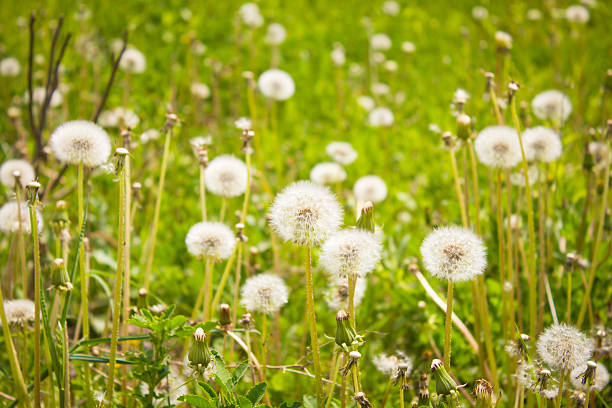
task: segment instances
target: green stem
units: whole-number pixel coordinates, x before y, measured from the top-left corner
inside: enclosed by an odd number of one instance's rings
[[[113,406],[113,398],[115,371],[115,367],[117,351],[119,327],[121,312],[121,296],[123,272],[125,264],[124,262],[126,242],[126,233],[125,229],[126,221],[126,203],[127,175],[125,166],[123,165],[120,170],[119,177],[119,202],[118,239],[117,266],[113,299],[111,340],[109,362],[109,370],[105,398],[109,404],[109,406]],[[123,155],[122,159],[125,163],[129,162],[129,155]]]
[[[333,394],[335,387],[337,375],[339,368],[340,358],[339,353],[334,353],[334,357],[333,370],[330,377],[331,382],[329,388],[327,395],[326,401],[325,408],[329,408],[331,404]],[[334,348],[336,350],[336,344]]]
[[[226,263],[222,276],[221,280],[218,287],[214,297],[212,301],[212,305],[210,310],[211,317],[215,312],[220,301],[225,286],[230,274],[238,247],[241,243],[236,243],[230,257]]]
[[[391,376],[387,384],[384,395],[383,400],[381,404],[381,408],[384,408],[387,402],[392,386],[393,382],[393,378]]]
[[[260,359],[261,359],[261,371],[263,379],[261,379],[265,382],[266,375],[267,355],[267,344],[268,328],[267,330],[268,322],[268,316],[264,313],[262,316],[262,325],[260,341],[261,350],[260,351],[261,355]]]
[[[22,286],[23,298],[28,298],[28,277],[26,265],[25,243],[24,232],[23,234],[22,216],[21,212],[22,210],[21,202],[22,198],[20,181],[16,178],[15,188],[18,217],[18,236],[17,240],[18,244],[19,260],[21,274],[22,280]]]
[[[153,220],[151,231],[144,278],[144,289],[148,292],[149,288],[152,268],[153,264],[156,240],[163,192],[168,160],[170,143],[173,132],[171,128],[170,130],[166,132],[160,174],[160,178],[158,187]]]
[[[565,370],[561,370],[559,382],[559,386],[558,397],[556,401],[555,408],[560,408],[563,397],[563,390],[566,373],[566,371]]]
[[[191,316],[191,320],[195,320],[202,306],[205,294],[207,290],[206,285],[212,264],[212,261],[210,257],[206,257],[205,264],[205,277],[204,282],[201,287],[197,298],[192,311]]]
[[[203,221],[207,221],[206,198],[206,188],[204,178],[205,169],[204,165],[200,164],[200,175],[199,179],[200,195],[200,203],[202,215],[202,219]]]
[[[404,408],[404,392],[403,387],[400,386],[399,388],[399,392],[400,408]]]
[[[22,405],[26,407],[32,406],[31,400],[29,398],[27,389],[12,339],[10,329],[9,323],[6,316],[4,306],[4,299],[1,289],[0,292],[0,317],[4,337],[6,353],[8,356],[13,379],[16,383],[16,391],[20,399],[23,403]]]
[[[233,313],[232,320],[236,325],[237,319],[237,308],[238,308],[241,273],[242,260],[242,256],[244,248],[244,243],[239,241],[236,245],[238,248],[238,250],[235,273],[234,289],[233,308]],[[233,360],[234,343],[234,339],[232,337],[230,344],[230,355],[229,362],[231,363]]]
[[[460,183],[458,169],[455,154],[455,152],[451,150],[450,153],[451,160],[456,191],[459,203],[461,215],[462,223],[463,226],[466,227],[469,225],[462,188]]]
[[[222,200],[220,212],[219,221],[222,222],[224,221],[227,205],[227,200],[224,196],[222,199]]]
[[[606,157],[606,163],[604,177],[604,183],[602,195],[602,200],[598,219],[598,223],[593,246],[591,265],[587,281],[587,285],[580,310],[577,322],[577,327],[581,327],[585,316],[586,310],[590,300],[591,291],[594,283],[596,268],[597,270],[599,249],[602,238],[608,204],[608,195],[610,179],[610,157],[609,153]],[[610,143],[608,140],[607,145],[607,151],[610,151]]]
[[[513,121],[518,137],[521,149],[522,161],[522,165],[525,181],[525,194],[527,210],[529,247],[528,256],[529,282],[529,300],[530,330],[529,334],[534,340],[537,336],[537,278],[535,248],[536,242],[535,233],[533,203],[527,161],[520,128],[520,124],[516,109],[516,97],[512,99],[511,108]]]
[[[447,371],[450,371],[450,364],[451,342],[452,313],[453,303],[453,281],[449,279],[448,283],[447,294],[447,302],[445,324],[445,330],[444,353],[444,364]]]
[[[37,218],[37,211],[35,207],[38,201],[38,197],[35,197],[29,208],[30,215],[31,231],[33,242],[34,261],[35,271],[35,288],[34,286],[35,296],[34,337],[34,379],[35,383],[34,388],[34,407],[40,408],[41,404],[41,388],[40,384],[41,378],[41,346],[40,342],[41,338],[41,295],[40,291],[41,283],[41,275],[40,252]]]
[[[212,316],[211,304],[212,298],[212,292],[214,269],[215,260],[211,260],[210,266],[207,270],[207,273],[205,279],[205,284],[206,290],[205,294],[204,301],[203,322],[204,321],[210,320]]]
[[[348,300],[349,312],[349,316],[351,324],[356,329],[355,319],[355,315],[354,298],[356,286],[356,277],[349,273],[348,280],[348,285],[349,295]]]
[[[503,219],[502,187],[502,169],[497,169],[496,198],[496,219],[497,227],[498,261],[499,275],[501,292],[502,310],[502,322],[501,322],[504,339],[508,338],[507,303],[507,297],[506,292],[504,289],[504,285],[506,280],[504,242]]]
[[[310,246],[306,246],[305,251],[305,263],[306,285],[306,301],[307,313],[310,327],[311,347],[314,364],[315,374],[315,384],[317,396],[318,406],[323,406],[323,397],[324,399],[320,359],[320,355],[315,312],[314,301],[313,283],[311,265],[311,250]]]

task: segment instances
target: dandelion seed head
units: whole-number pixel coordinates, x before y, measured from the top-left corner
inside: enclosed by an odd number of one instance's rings
[[[380,51],[384,51],[390,49],[392,45],[392,41],[386,34],[382,33],[378,33],[371,36],[370,45],[374,50]]]
[[[568,97],[560,91],[556,90],[547,90],[536,95],[532,101],[532,106],[533,112],[539,119],[552,122],[556,125],[559,125],[565,122],[569,117],[572,111],[572,104]]]
[[[497,31],[495,34],[495,40],[498,47],[508,50],[512,48],[513,38],[509,33],[502,31]]]
[[[149,129],[147,130],[141,134],[140,139],[141,143],[146,143],[150,141],[153,141],[158,139],[160,135],[160,132],[156,129]]]
[[[246,280],[245,284],[241,287],[241,304],[250,312],[256,312],[266,314],[272,314],[278,311],[288,300],[288,289],[283,280],[278,276],[264,273],[252,277]]]
[[[213,194],[228,198],[240,195],[245,192],[247,185],[247,168],[243,161],[231,155],[222,155],[214,158],[209,164],[205,171],[204,175],[206,186]]]
[[[264,20],[260,13],[258,5],[254,3],[246,2],[239,8],[238,13],[243,23],[244,24],[252,28],[256,28],[260,27],[264,24]]]
[[[245,117],[241,117],[235,121],[234,124],[237,129],[244,130],[252,129],[252,120],[249,118]]]
[[[285,41],[287,34],[284,26],[278,23],[271,23],[268,27],[265,39],[265,43],[272,45],[279,45]]]
[[[393,0],[388,0],[383,3],[382,8],[383,13],[390,16],[396,16],[399,14],[400,10],[400,6],[398,2]]]
[[[355,182],[353,189],[354,194],[357,200],[364,202],[370,201],[373,203],[377,203],[383,201],[387,195],[387,187],[384,181],[379,177],[375,175],[368,175],[362,177]]]
[[[339,229],[343,219],[343,210],[333,193],[326,187],[318,185],[309,181],[299,181],[290,185],[277,195],[270,209],[270,222],[273,228],[279,236],[286,240],[291,241],[299,245],[306,245],[313,246],[317,245]]]
[[[185,240],[188,251],[193,255],[199,257],[207,256],[213,258],[227,259],[231,254],[234,248],[236,241],[234,234],[229,227],[222,223],[218,222],[199,222],[191,227],[187,235]]]
[[[335,311],[346,308],[349,295],[348,280],[345,278],[340,278],[336,275],[330,275],[330,281],[329,286],[325,293],[325,299],[329,308]],[[364,278],[357,278],[355,282],[355,289],[353,302],[355,307],[359,306],[365,294],[367,283]]]
[[[19,224],[21,219],[21,227],[24,234],[31,234],[31,226],[29,212],[29,206],[24,201],[19,206],[15,200],[4,204],[0,209],[0,231],[7,233],[19,232]],[[43,219],[39,210],[37,208],[37,220],[38,232],[40,233],[43,227]]]
[[[389,108],[385,107],[377,107],[370,111],[368,118],[368,124],[373,127],[387,127],[392,125],[394,121],[394,114]]]
[[[538,354],[544,362],[554,369],[567,371],[586,364],[593,352],[594,346],[592,340],[588,339],[580,330],[572,326],[563,323],[550,326],[541,333],[536,344]]]
[[[360,229],[346,229],[338,232],[328,238],[322,245],[319,262],[323,268],[331,274],[343,278],[348,276],[359,277],[364,277],[374,269],[381,257],[382,246],[373,233]]]
[[[369,112],[375,108],[375,103],[374,99],[368,96],[363,95],[358,97],[357,98],[357,103],[360,107]]]
[[[401,46],[403,52],[407,54],[411,54],[415,52],[416,51],[416,47],[415,44],[409,41],[404,41]]]
[[[517,133],[513,128],[506,126],[489,126],[479,132],[474,144],[475,151],[480,161],[487,166],[495,168],[510,168],[522,161],[522,156]]]
[[[537,126],[537,127],[526,129],[522,136],[527,160],[533,161],[534,160],[548,163],[556,160],[561,156],[562,150],[562,145],[560,137],[555,131],[549,128],[541,126]]]
[[[13,159],[12,160],[8,160],[3,163],[0,168],[0,180],[2,184],[9,188],[14,188],[17,180],[18,179],[21,186],[24,187],[30,182],[35,180],[35,172],[31,164],[25,160]]]
[[[110,156],[111,150],[110,140],[106,132],[97,125],[92,122],[80,120],[66,122],[55,129],[50,138],[50,146],[56,158],[63,163],[74,165],[81,163],[89,167],[96,167],[106,162]]]
[[[588,22],[590,18],[590,14],[588,9],[582,5],[570,5],[565,11],[565,16],[568,21],[575,23],[584,24]]]
[[[527,11],[527,19],[531,21],[538,21],[542,19],[542,13],[540,10],[536,9],[530,9],[528,10]]]
[[[594,379],[593,377],[591,388],[598,392],[600,392],[606,387],[609,382],[610,378],[609,372],[604,364],[597,362],[595,372]],[[572,384],[575,388],[583,391],[587,391],[587,384],[583,384],[579,377],[587,368],[586,362],[575,367],[570,374],[570,380]]]
[[[333,49],[331,53],[331,59],[335,66],[339,67],[344,65],[346,61],[345,49],[344,48],[340,43],[335,43]]]
[[[201,100],[204,100],[209,98],[211,94],[210,89],[206,84],[199,82],[193,82],[190,88],[192,95]]]
[[[313,167],[310,173],[310,178],[314,183],[322,185],[334,184],[342,182],[346,179],[346,173],[344,169],[338,163],[332,162],[324,162],[318,164]]]
[[[146,58],[142,52],[134,48],[129,47],[125,50],[120,61],[119,65],[121,69],[127,72],[136,74],[144,72],[146,68]]]
[[[445,280],[451,280],[455,282],[472,280],[476,276],[482,274],[487,266],[486,249],[481,239],[469,229],[455,226],[437,228],[425,238],[420,248],[424,266],[432,275]]]
[[[282,101],[289,99],[295,93],[295,84],[293,79],[287,72],[277,69],[269,69],[261,74],[258,80],[258,85],[259,89],[264,96],[273,100]]]
[[[474,19],[479,20],[484,20],[488,18],[489,14],[488,9],[482,6],[474,6],[472,10],[472,15]]]
[[[326,147],[326,152],[332,159],[338,163],[345,165],[351,164],[358,156],[357,152],[355,151],[350,143],[344,142],[330,142]]]
[[[35,316],[35,307],[34,303],[30,300],[26,299],[19,299],[15,300],[9,300],[4,302],[4,307],[7,320],[9,324],[14,325],[22,326],[34,320]]]
[[[17,58],[13,57],[7,57],[0,60],[0,76],[9,77],[15,77],[19,75],[21,71],[21,66]]]

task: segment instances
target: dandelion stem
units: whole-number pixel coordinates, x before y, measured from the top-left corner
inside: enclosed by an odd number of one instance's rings
[[[234,288],[233,309],[232,307],[233,315],[232,320],[235,325],[237,321],[237,311],[239,299],[239,291],[241,274],[242,258],[244,243],[239,241],[236,246],[238,247],[238,251],[236,264],[235,275]],[[234,341],[233,336],[230,345],[230,356],[229,361],[232,362],[233,361]]]
[[[508,332],[507,319],[508,315],[507,310],[507,295],[504,286],[506,280],[504,243],[503,220],[502,185],[502,170],[498,168],[496,180],[496,219],[497,227],[498,261],[499,275],[501,291],[502,311],[502,332],[505,340],[508,336]]]
[[[23,234],[22,213],[21,214],[22,209],[21,202],[22,198],[21,189],[21,185],[20,181],[16,178],[15,188],[17,208],[18,222],[18,235],[17,239],[19,256],[19,261],[22,280],[22,288],[23,298],[28,298],[28,276],[26,266],[25,239]]]
[[[126,165],[129,161],[129,155],[123,155],[119,158],[125,162],[120,164],[119,177],[118,236],[117,265],[113,297],[111,342],[109,360],[109,370],[106,393],[105,397],[110,406],[113,406],[113,396],[116,358],[118,342],[119,327],[121,312],[121,299],[123,270],[125,266],[126,232],[125,228],[126,224],[126,201],[127,179]]]
[[[325,408],[330,408],[332,398],[336,383],[337,374],[339,369],[340,357],[340,352],[334,352],[333,359],[333,368],[330,377],[330,383],[325,405]],[[336,351],[337,347],[335,344],[334,351]]]
[[[455,154],[455,152],[451,150],[450,153],[451,160],[454,178],[456,190],[460,208],[462,223],[465,228],[469,225],[468,218],[466,210],[464,197],[460,182],[457,164]]]
[[[561,370],[559,382],[558,398],[557,399],[555,405],[556,408],[560,408],[563,397],[563,391],[565,378],[566,374],[566,370]]]
[[[451,342],[452,313],[453,301],[453,280],[448,280],[447,297],[446,317],[445,322],[445,330],[444,353],[444,360],[445,368],[450,372],[450,364]]]
[[[386,405],[392,386],[393,382],[393,378],[391,376],[387,384],[383,398],[381,405],[381,408],[384,408]]]
[[[400,386],[399,388],[399,392],[400,408],[404,408],[404,392],[403,387]]]
[[[212,304],[210,308],[211,316],[215,312],[220,301],[223,291],[232,268],[234,259],[235,259],[237,250],[239,243],[235,245],[231,255],[226,264],[218,287],[214,297],[212,301]]]
[[[225,221],[224,220],[227,208],[227,200],[224,196],[222,199],[222,200],[219,218],[220,223],[221,222]]]
[[[41,346],[40,342],[41,338],[41,276],[40,251],[38,231],[36,204],[38,204],[37,192],[35,195],[30,204],[29,211],[30,215],[31,231],[33,242],[34,261],[35,273],[35,283],[34,287],[35,295],[34,336],[34,379],[35,383],[34,388],[34,408],[40,408],[41,404],[41,389],[40,385],[41,379]]]
[[[200,176],[199,180],[200,196],[200,203],[202,215],[202,220],[205,221],[207,220],[206,201],[206,188],[204,180],[204,176],[205,168],[203,164],[200,164]]]
[[[313,283],[311,265],[311,250],[310,246],[306,246],[305,251],[305,262],[306,284],[306,303],[307,311],[310,327],[311,346],[314,364],[315,373],[315,377],[318,406],[323,406],[323,389],[320,360],[320,356],[318,338],[314,302]]]
[[[356,288],[356,277],[349,273],[348,280],[348,285],[349,295],[348,300],[349,312],[349,316],[351,324],[356,329],[355,317],[354,296]]]
[[[574,261],[572,264],[566,271],[567,275],[567,287],[566,304],[566,323],[569,324],[571,323],[571,313],[572,291],[572,279],[574,271]]]
[[[587,285],[580,310],[576,326],[581,327],[584,320],[585,314],[590,301],[591,292],[595,277],[595,273],[598,265],[599,248],[602,238],[608,204],[608,195],[610,179],[610,155],[606,154],[605,162],[604,185],[603,184],[602,200],[598,217],[598,222],[593,247],[591,265],[587,281]],[[607,150],[605,151],[610,151],[610,142],[608,141],[606,146]]]
[[[511,111],[521,150],[522,160],[522,165],[525,181],[525,194],[527,209],[529,246],[528,259],[529,281],[529,318],[530,328],[529,333],[532,338],[536,338],[537,332],[537,279],[535,250],[536,240],[535,235],[534,216],[532,196],[528,171],[528,166],[520,128],[520,124],[516,109],[516,96],[511,103]]]
[[[150,237],[144,279],[144,288],[148,293],[155,250],[156,238],[157,234],[162,198],[165,180],[171,138],[173,134],[172,128],[170,128],[165,135],[164,147],[161,166],[159,183],[157,193],[154,213],[154,217],[151,229],[151,235]]]
[[[22,372],[11,336],[9,323],[6,316],[2,291],[0,289],[0,318],[2,325],[5,346],[9,361],[13,379],[16,383],[16,391],[20,399],[23,403],[23,406],[28,407],[32,406]]]
[[[267,353],[267,340],[268,332],[267,328],[268,324],[268,318],[267,314],[263,313],[262,316],[262,321],[260,341],[261,351],[260,349],[261,357],[260,355],[261,361],[261,365],[262,379],[265,383],[266,375]]]

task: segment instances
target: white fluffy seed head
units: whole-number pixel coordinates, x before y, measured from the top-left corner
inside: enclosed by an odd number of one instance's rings
[[[565,122],[572,112],[572,104],[568,97],[560,91],[556,90],[547,90],[535,96],[532,102],[532,106],[533,112],[539,119],[553,122],[555,125],[559,125]]]
[[[585,365],[592,355],[594,346],[592,340],[588,339],[587,336],[578,329],[572,326],[563,323],[553,325],[544,330],[540,335],[537,341],[537,351],[542,360],[551,367],[558,370],[570,371],[579,366]]]
[[[199,82],[193,82],[191,85],[190,89],[193,96],[199,99],[203,100],[209,98],[211,94],[210,88],[206,84]]]
[[[278,276],[264,273],[252,277],[246,280],[245,284],[241,287],[241,304],[250,312],[256,312],[266,314],[272,314],[278,311],[288,300],[288,290],[283,280]]]
[[[368,124],[373,127],[386,127],[391,126],[394,122],[394,114],[389,108],[385,107],[378,107],[373,109],[369,113],[368,120]]]
[[[14,188],[18,178],[21,187],[25,187],[30,182],[35,180],[35,172],[30,163],[24,160],[12,159],[4,162],[0,168],[0,180],[2,184],[9,188]]]
[[[21,66],[18,60],[14,57],[8,57],[0,60],[0,76],[11,77],[15,77],[19,74],[21,70]]]
[[[591,386],[595,391],[600,392],[606,387],[610,379],[610,375],[605,365],[599,362],[597,362],[595,371],[595,375],[592,381],[592,385]],[[575,367],[570,374],[570,379],[573,386],[579,390],[586,391],[588,385],[582,383],[581,378],[578,378],[582,373],[586,371],[587,367],[586,363],[580,365]]]
[[[522,159],[521,151],[517,133],[513,128],[506,126],[490,126],[480,131],[475,141],[474,147],[479,160],[484,164],[490,167],[497,168],[510,168],[518,164]]]
[[[111,152],[111,145],[109,137],[105,131],[93,122],[80,120],[66,122],[55,129],[50,138],[50,146],[54,154],[58,160],[67,164],[78,165],[80,162],[89,167],[96,167],[106,162]]]
[[[358,155],[350,143],[344,142],[330,142],[326,147],[326,152],[332,159],[338,163],[345,165],[351,164],[354,160],[355,161]]]
[[[495,37],[496,45],[501,48],[508,49],[508,50],[512,48],[513,38],[509,33],[502,31],[498,31],[495,33]]]
[[[19,299],[15,300],[9,300],[4,302],[4,306],[6,317],[9,323],[9,324],[22,326],[34,320],[35,316],[35,307],[34,303],[30,300],[26,299]]]
[[[265,39],[265,43],[272,45],[279,45],[285,41],[287,34],[284,26],[278,23],[271,23],[268,28]]]
[[[279,236],[284,239],[302,245],[315,246],[326,239],[340,228],[343,218],[343,210],[333,193],[326,187],[318,185],[309,181],[299,181],[290,185],[277,195],[270,209],[270,224]]]
[[[257,4],[248,2],[245,3],[239,8],[238,13],[241,18],[242,22],[246,25],[252,28],[256,28],[262,26],[264,22],[263,16],[261,16],[259,8]]]
[[[226,259],[230,256],[234,248],[236,241],[234,234],[229,227],[222,223],[218,222],[201,222],[192,226],[188,232],[185,241],[189,252],[193,255],[199,257],[208,257]]]
[[[575,23],[584,24],[588,22],[590,18],[590,14],[588,9],[582,5],[570,5],[565,11],[565,16],[569,22]]]
[[[382,8],[384,14],[391,16],[395,16],[399,14],[400,10],[400,6],[398,2],[393,0],[388,0],[383,3]]]
[[[368,175],[362,177],[355,182],[353,189],[354,194],[357,200],[364,202],[370,201],[373,203],[377,203],[383,201],[387,195],[387,187],[384,181],[379,177],[375,175]]]
[[[387,376],[392,377],[398,375],[398,370],[401,366],[404,375],[408,375],[412,372],[413,366],[413,360],[402,352],[398,352],[397,355],[387,355],[383,353],[374,356],[373,362],[378,371]]]
[[[14,201],[4,204],[0,209],[0,231],[7,233],[19,232],[19,224],[21,219],[21,227],[24,234],[31,234],[31,226],[29,212],[29,208],[26,203],[22,202],[20,206]],[[43,220],[40,212],[37,208],[37,220],[38,232],[41,232],[43,225]]]
[[[358,277],[364,277],[373,270],[380,259],[382,248],[380,243],[376,238],[374,234],[368,231],[360,229],[346,229],[338,232],[325,241],[322,247],[319,262],[323,268],[331,274],[341,278],[349,276]]]
[[[338,164],[334,162],[324,162],[318,164],[313,167],[310,173],[310,178],[314,183],[322,185],[333,184],[340,183],[346,179],[346,173],[344,169]]]
[[[325,297],[327,304],[332,310],[336,311],[347,308],[347,303],[349,295],[348,282],[347,278],[340,278],[336,275],[330,275],[330,283],[328,289],[326,290]],[[367,281],[363,278],[357,278],[355,284],[355,289],[353,302],[355,307],[359,306],[364,297],[367,285]]]
[[[262,94],[266,97],[274,100],[283,101],[289,99],[295,93],[295,84],[291,76],[287,72],[277,69],[269,69],[260,75],[258,82],[258,86]]]
[[[555,131],[549,128],[541,126],[537,126],[537,127],[526,129],[522,136],[527,160],[532,161],[534,160],[548,163],[558,159],[561,155],[562,151],[562,145],[560,137]]]
[[[204,175],[206,186],[213,194],[228,198],[240,195],[245,192],[247,184],[247,168],[243,161],[231,155],[221,155],[213,159],[209,164],[205,171]]]
[[[392,41],[386,34],[382,33],[378,33],[373,35],[370,39],[370,45],[373,49],[378,51],[382,51],[390,49],[392,45]]]
[[[127,48],[123,54],[120,63],[120,68],[129,73],[136,73],[136,74],[144,72],[146,68],[146,58],[142,52],[134,48]]]
[[[487,265],[486,254],[486,249],[481,239],[469,229],[455,226],[437,228],[425,238],[420,248],[424,266],[431,274],[441,279],[457,282],[470,280],[483,273]]]

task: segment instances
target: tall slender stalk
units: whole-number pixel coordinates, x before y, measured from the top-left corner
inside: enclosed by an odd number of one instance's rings
[[[356,278],[353,274],[349,274],[348,279],[348,288],[349,294],[348,298],[349,316],[350,321],[353,328],[356,328],[355,317],[354,297],[355,293],[356,285]]]
[[[126,232],[125,228],[127,215],[126,206],[127,178],[126,165],[129,161],[128,151],[124,148],[120,148],[115,152],[119,157],[119,161],[118,165],[119,175],[118,240],[117,261],[117,266],[113,296],[111,342],[109,360],[109,370],[105,397],[110,407],[113,407],[113,398],[116,358],[118,342],[119,327],[121,312],[121,294],[122,288],[123,270],[125,266]]]
[[[21,273],[23,298],[28,298],[28,275],[26,265],[25,242],[25,238],[23,233],[22,216],[22,208],[21,204],[22,200],[21,185],[19,178],[16,178],[15,182],[17,210],[18,218],[18,234],[17,238],[19,257],[20,271]]]
[[[123,290],[122,313],[122,323],[121,332],[122,336],[128,336],[128,321],[130,314],[130,287],[131,265],[130,251],[131,245],[131,230],[132,220],[131,211],[132,207],[131,202],[132,193],[131,184],[131,164],[130,160],[125,160],[124,164],[125,178],[125,221],[124,230],[125,244],[124,263]],[[122,381],[122,389],[125,393],[127,389],[127,366],[123,365],[121,373]],[[125,352],[129,350],[130,342],[124,342],[121,349]],[[123,404],[127,405],[127,395],[124,393]]]
[[[447,296],[447,302],[445,324],[444,356],[444,364],[446,369],[450,372],[450,365],[451,343],[452,314],[453,300],[453,281],[449,279],[448,281]]]
[[[313,283],[311,265],[311,247],[306,245],[305,250],[306,299],[307,317],[309,321],[310,328],[311,346],[315,372],[315,384],[317,396],[318,406],[323,406],[323,397],[324,399],[320,359],[320,355],[316,319],[314,304],[314,300]]]
[[[502,169],[497,169],[496,186],[496,219],[497,227],[498,261],[499,275],[501,291],[502,311],[502,331],[504,339],[508,338],[507,303],[507,295],[504,286],[506,280],[504,243],[503,220],[502,184]]]
[[[216,311],[225,287],[228,278],[231,271],[236,254],[238,246],[241,244],[238,241],[234,247],[234,248],[230,257],[227,261],[219,284],[218,286],[210,308],[211,315]]]
[[[599,249],[602,238],[608,204],[608,197],[610,178],[610,155],[606,153],[605,166],[604,181],[600,211],[598,215],[598,222],[593,247],[591,265],[588,277],[587,285],[580,310],[576,326],[581,327],[582,323],[583,323],[587,307],[590,301],[590,296],[595,277],[595,273],[598,265],[598,261]],[[610,151],[610,142],[608,141],[606,145],[608,151]]]
[[[147,259],[144,277],[144,288],[148,293],[155,251],[155,247],[162,199],[166,174],[169,152],[170,143],[173,133],[173,127],[175,120],[175,116],[168,118],[165,127],[165,138],[160,173],[160,177],[157,191],[153,222],[152,224],[148,250]]]
[[[35,293],[34,338],[34,407],[39,408],[41,405],[41,342],[41,274],[40,251],[38,231],[37,208],[39,204],[38,197],[38,190],[40,187],[39,183],[33,182],[28,185],[28,191],[29,211],[32,235],[35,273],[34,277],[35,281],[34,289]]]
[[[202,216],[202,221],[207,221],[206,198],[206,188],[204,178],[205,168],[204,164],[200,163],[200,175],[199,179],[200,197],[200,204]]]
[[[525,191],[526,207],[528,222],[528,233],[529,243],[528,258],[529,280],[529,314],[530,318],[529,325],[530,328],[529,333],[532,338],[536,338],[537,334],[537,275],[536,266],[535,247],[536,243],[533,204],[531,189],[528,171],[528,163],[525,155],[525,151],[521,134],[520,124],[516,108],[516,96],[511,100],[511,110],[513,121],[518,137],[521,150],[522,160],[522,165],[525,181]]]
[[[0,290],[0,319],[2,326],[5,346],[9,361],[11,372],[13,379],[16,383],[16,391],[24,407],[28,407],[32,406],[31,400],[29,398],[27,389],[14,345],[12,340],[9,323],[7,319],[4,307],[4,300],[2,290]]]

